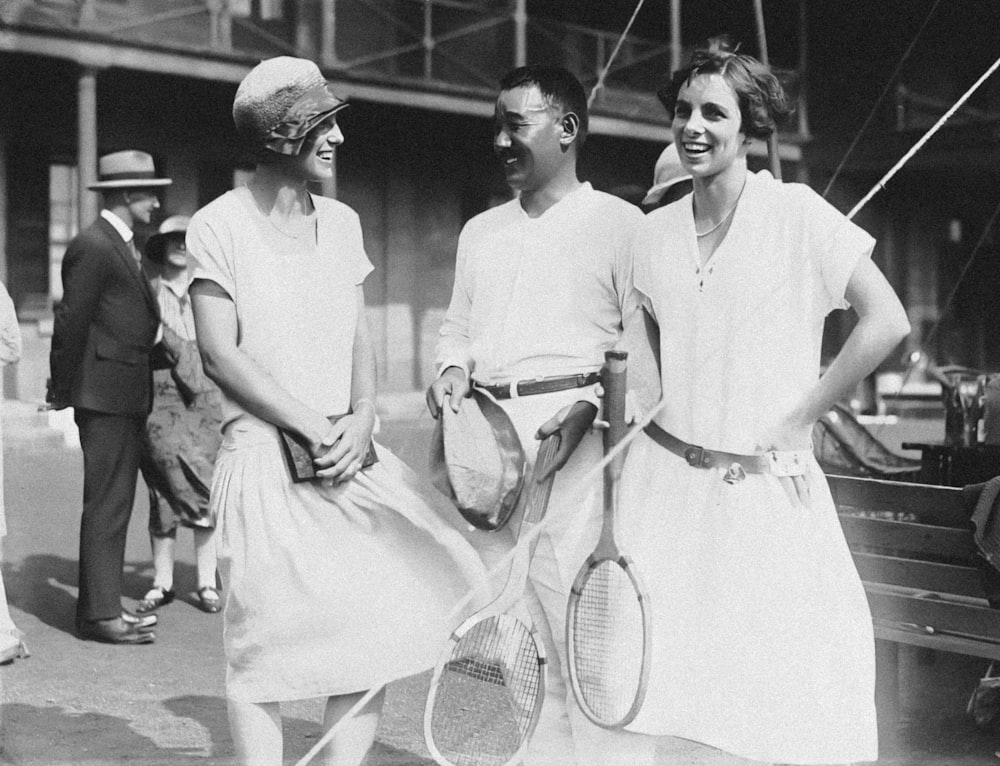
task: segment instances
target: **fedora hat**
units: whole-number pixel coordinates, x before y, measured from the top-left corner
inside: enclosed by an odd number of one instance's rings
[[[190,222],[190,217],[183,215],[174,215],[165,219],[158,228],[157,232],[148,238],[144,250],[146,257],[155,263],[161,263],[166,253],[167,240],[172,235],[179,235],[183,238]]]
[[[173,181],[168,178],[156,178],[154,162],[150,154],[136,150],[126,150],[104,155],[99,159],[98,168],[99,180],[87,186],[90,190],[155,187],[170,185]]]
[[[455,413],[450,406],[444,406],[434,431],[430,462],[432,482],[437,489],[452,499],[462,516],[475,527],[486,530],[498,530],[507,522],[517,506],[524,480],[525,456],[519,437],[508,415],[495,401],[477,390],[471,396],[463,400],[459,412]]]
[[[691,176],[682,165],[675,143],[671,143],[664,148],[655,165],[653,184],[642,201],[641,205],[657,204],[671,187],[683,181],[690,180]]]

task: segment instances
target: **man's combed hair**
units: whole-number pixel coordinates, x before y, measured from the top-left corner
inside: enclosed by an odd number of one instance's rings
[[[579,129],[576,141],[578,147],[582,147],[588,133],[589,113],[586,94],[581,83],[570,71],[560,67],[541,65],[530,65],[511,70],[499,82],[501,90],[509,90],[524,86],[536,86],[544,97],[560,107],[566,112],[574,112],[579,119]]]
[[[741,130],[750,138],[767,139],[791,112],[792,108],[781,84],[769,68],[751,56],[736,52],[726,38],[716,38],[708,42],[707,47],[696,50],[689,65],[673,73],[670,82],[656,94],[673,120],[679,90],[698,75],[719,74],[730,85],[737,97],[741,113]]]

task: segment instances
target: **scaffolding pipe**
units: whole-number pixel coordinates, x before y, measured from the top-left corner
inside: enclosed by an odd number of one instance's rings
[[[671,70],[670,74],[677,71],[681,68],[682,62],[681,9],[681,0],[671,0],[670,7],[670,34],[671,38],[670,47],[670,62]]]
[[[423,70],[424,78],[428,80],[433,79],[433,54],[435,43],[433,36],[433,20],[432,16],[433,4],[430,0],[425,0],[424,4],[423,25],[423,33],[424,65]]]
[[[754,8],[759,48],[760,60],[765,66],[769,66],[762,0],[754,0]],[[772,175],[778,180],[782,179],[777,130],[775,130],[768,138],[767,142],[769,163]]]
[[[527,62],[527,43],[526,39],[527,21],[527,17],[526,0],[515,0],[515,9],[514,13],[515,31],[514,38],[515,48],[515,58],[514,65],[517,67],[525,66]]]

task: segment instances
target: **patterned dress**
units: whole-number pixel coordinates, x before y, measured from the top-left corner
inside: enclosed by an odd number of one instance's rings
[[[184,287],[160,281],[157,291],[163,325],[163,335],[160,351],[172,366],[154,371],[154,396],[153,409],[146,423],[146,449],[141,466],[144,479],[149,489],[150,507],[149,530],[156,537],[175,536],[177,525],[210,529],[214,527],[214,518],[209,509],[209,495],[215,459],[221,445],[221,412],[219,391],[204,373],[196,343],[190,300]]]

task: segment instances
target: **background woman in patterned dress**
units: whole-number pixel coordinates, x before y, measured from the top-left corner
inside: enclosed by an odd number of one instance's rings
[[[146,453],[140,466],[150,494],[149,527],[154,563],[154,583],[137,606],[138,613],[150,613],[174,600],[174,557],[178,525],[193,531],[197,573],[196,603],[202,610],[213,614],[221,609],[213,534],[215,523],[208,504],[214,462],[221,443],[221,414],[218,388],[204,373],[197,348],[194,321],[188,289],[189,280],[185,239],[189,217],[173,216],[164,220],[156,234],[149,238],[145,250],[146,258],[158,267],[157,294],[162,324],[162,338],[156,351],[164,366],[154,371],[154,405],[146,425]]]

